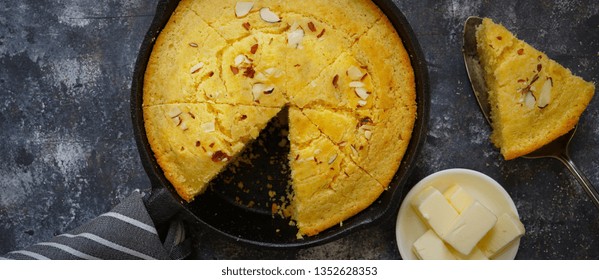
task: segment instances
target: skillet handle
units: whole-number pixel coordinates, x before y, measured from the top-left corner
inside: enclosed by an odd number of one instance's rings
[[[144,197],[144,203],[150,216],[152,219],[156,227],[159,227],[163,225],[167,222],[181,210],[182,210],[182,207],[176,199],[172,195],[169,191],[164,188],[153,188],[149,196]]]

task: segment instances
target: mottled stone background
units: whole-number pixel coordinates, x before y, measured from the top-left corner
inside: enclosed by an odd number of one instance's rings
[[[134,140],[130,118],[129,99],[132,71],[138,49],[153,17],[156,0],[81,0],[27,1],[5,0],[0,5],[0,255],[50,238],[73,228],[108,210],[134,190],[148,191],[149,183],[140,162]],[[550,159],[504,161],[488,140],[490,130],[480,114],[467,79],[461,56],[461,36],[464,20],[471,15],[488,16],[505,25],[524,39],[587,80],[599,82],[599,2],[592,0],[570,1],[563,0],[503,1],[404,1],[394,0],[410,21],[422,46],[429,67],[431,95],[430,119],[428,137],[410,181],[410,185],[429,174],[442,169],[459,167],[479,170],[498,180],[512,196],[527,229],[517,259],[599,259],[599,214],[576,181],[558,161]],[[195,247],[193,257],[207,259],[278,258],[321,259],[399,259],[394,232],[394,220],[388,220],[329,244],[302,250],[274,250],[250,247],[212,235],[197,227],[191,232]],[[582,118],[571,151],[573,159],[594,184],[599,186],[599,98],[595,98]]]

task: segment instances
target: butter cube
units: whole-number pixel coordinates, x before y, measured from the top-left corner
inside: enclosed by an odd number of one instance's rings
[[[465,256],[456,251],[451,248],[449,248],[451,253],[458,259],[461,260],[488,260],[488,257],[477,247],[479,246],[475,246],[469,255]]]
[[[450,203],[457,211],[458,213],[462,213],[464,211],[475,201],[473,197],[465,190],[460,186],[456,184],[451,187],[443,193],[445,197]]]
[[[455,257],[446,246],[442,240],[434,232],[434,231],[429,229],[426,233],[419,238],[413,245],[412,249],[414,253],[419,259],[424,260],[455,260]]]
[[[445,241],[461,254],[466,256],[470,254],[472,250],[487,233],[493,228],[497,221],[497,217],[488,209],[477,201],[476,201],[462,213],[458,217],[442,237]]]
[[[493,258],[504,249],[506,248],[519,238],[524,235],[525,229],[520,220],[514,214],[503,213],[498,219],[495,225],[483,238],[480,242],[479,246],[485,255],[489,258]]]
[[[437,235],[443,236],[446,231],[452,223],[458,216],[457,212],[449,203],[441,193],[436,188],[429,186],[419,193],[413,201],[412,205],[420,216]]]

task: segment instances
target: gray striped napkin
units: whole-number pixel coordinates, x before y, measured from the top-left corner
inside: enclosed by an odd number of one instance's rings
[[[101,215],[93,220],[77,228],[71,232],[59,235],[46,242],[39,243],[25,249],[10,252],[0,258],[1,259],[14,259],[25,260],[36,259],[40,260],[57,259],[63,260],[86,259],[94,260],[103,259],[117,260],[122,259],[181,259],[187,256],[190,251],[189,242],[185,242],[185,231],[182,221],[178,219],[170,222],[164,241],[162,241],[139,193],[135,192],[109,212]]]

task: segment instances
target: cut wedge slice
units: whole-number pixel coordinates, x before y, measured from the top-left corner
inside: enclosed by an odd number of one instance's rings
[[[291,202],[293,217],[299,229],[298,236],[306,235],[311,236],[339,223],[363,210],[376,200],[384,190],[384,187],[351,161],[329,138],[322,134],[314,124],[296,107],[290,107],[289,112],[290,129],[289,136],[291,144],[290,159],[294,196]]]
[[[485,18],[476,33],[480,62],[484,69],[485,79],[489,92],[493,130],[491,140],[500,149],[503,156],[507,160],[528,154],[549,143],[573,128],[594,95],[594,85],[574,75],[567,69],[523,41],[518,39],[504,27]]]
[[[190,201],[197,195],[204,192],[210,180],[214,178],[230,160],[241,152],[248,143],[255,139],[271,119],[276,116],[280,109],[236,105],[204,104],[195,104],[158,105],[144,108],[145,127],[148,140],[165,175],[171,182],[183,199]]]
[[[309,120],[317,126],[319,130],[338,146],[351,160],[385,187],[389,184],[400,164],[409,142],[414,123],[414,117],[417,108],[415,107],[397,108],[390,110],[358,110],[354,112],[336,111],[324,109],[306,108],[302,110]]]

